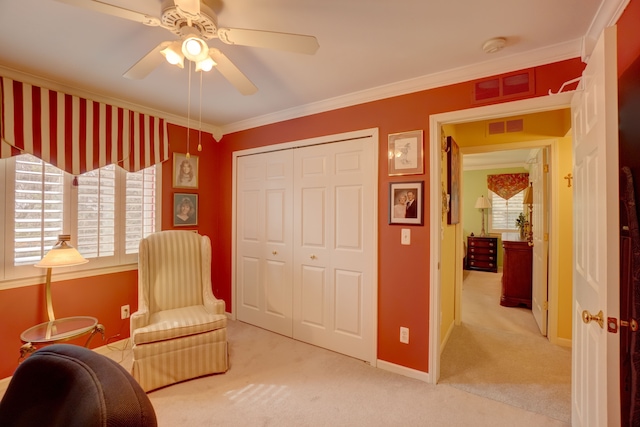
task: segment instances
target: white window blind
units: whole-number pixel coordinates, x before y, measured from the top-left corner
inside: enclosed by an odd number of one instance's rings
[[[152,233],[156,230],[157,223],[156,214],[156,193],[157,189],[156,180],[156,167],[150,167],[135,173],[126,173],[126,198],[125,253],[128,254],[137,253],[140,240]]]
[[[33,264],[39,261],[44,255],[57,241],[58,235],[63,233],[64,173],[60,170],[44,162],[32,155],[27,154],[15,157],[15,180],[14,203],[15,209],[14,224],[14,266]]]
[[[523,200],[524,194],[524,190],[518,193],[509,199],[506,200],[495,193],[489,190],[489,195],[491,203],[490,216],[490,232],[513,232],[518,231],[516,224],[516,221],[520,213],[524,211]]]
[[[4,227],[0,232],[6,236],[4,253],[10,254],[0,266],[0,280],[17,279],[42,275],[41,270],[32,268],[57,241],[59,234],[70,234],[74,245],[85,258],[92,261],[74,270],[91,269],[137,263],[139,240],[156,231],[160,223],[159,188],[160,170],[153,166],[134,173],[112,165],[91,171],[77,177],[77,185],[72,185],[72,176],[30,154],[24,154],[0,161],[4,173],[6,197],[0,203],[6,213]]]
[[[78,178],[77,209],[77,250],[86,258],[94,258],[104,256],[113,256],[115,252],[115,218],[116,202],[115,198],[116,176],[115,165],[110,165],[91,171],[81,175]]]

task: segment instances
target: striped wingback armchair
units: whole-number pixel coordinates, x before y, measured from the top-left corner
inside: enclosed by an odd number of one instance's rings
[[[131,315],[131,336],[133,348],[133,361],[132,374],[146,392],[171,384],[209,374],[225,372],[228,368],[227,335],[227,321],[224,301],[214,298],[211,283],[211,262],[212,256],[210,239],[192,231],[170,230],[155,233],[141,240],[139,248],[138,283],[138,311]]]

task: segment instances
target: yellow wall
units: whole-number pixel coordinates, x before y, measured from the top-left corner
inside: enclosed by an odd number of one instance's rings
[[[573,250],[573,187],[568,187],[567,180],[563,178],[572,171],[572,138],[568,136],[559,140],[559,181],[558,190],[559,223],[556,230],[559,234],[558,279],[559,284],[558,295],[558,337],[569,340],[572,338],[572,314]]]

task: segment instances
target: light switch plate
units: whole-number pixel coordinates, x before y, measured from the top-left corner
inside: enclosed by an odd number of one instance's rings
[[[404,245],[410,245],[410,229],[402,229],[401,232],[401,244]]]

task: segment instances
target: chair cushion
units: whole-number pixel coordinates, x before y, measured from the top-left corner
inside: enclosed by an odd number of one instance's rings
[[[167,340],[198,334],[227,327],[227,318],[225,314],[215,314],[206,310],[204,306],[190,306],[186,307],[162,311],[151,314],[148,325],[134,330],[132,334],[132,340],[135,345]]]

